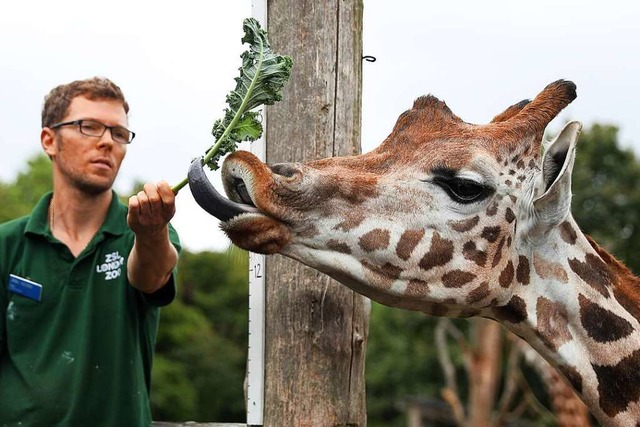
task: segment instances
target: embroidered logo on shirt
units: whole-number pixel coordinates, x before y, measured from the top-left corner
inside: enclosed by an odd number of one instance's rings
[[[120,255],[118,251],[114,251],[116,252],[109,253],[105,255],[105,259],[103,263],[96,266],[96,273],[105,273],[105,280],[111,280],[116,278],[121,275],[121,268],[124,263],[124,258]]]

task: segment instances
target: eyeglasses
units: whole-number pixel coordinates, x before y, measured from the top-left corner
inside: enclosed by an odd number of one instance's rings
[[[78,120],[60,123],[50,126],[51,130],[65,126],[78,126],[80,133],[86,136],[97,137],[102,137],[107,129],[110,131],[112,139],[116,142],[124,144],[128,144],[135,138],[135,133],[121,126],[108,126],[98,121],[82,119]]]

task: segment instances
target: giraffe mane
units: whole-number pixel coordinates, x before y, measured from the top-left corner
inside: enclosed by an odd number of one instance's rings
[[[590,236],[585,235],[590,244],[606,264],[615,280],[614,285],[614,295],[620,304],[635,318],[640,320],[640,279],[624,264],[603,248]]]

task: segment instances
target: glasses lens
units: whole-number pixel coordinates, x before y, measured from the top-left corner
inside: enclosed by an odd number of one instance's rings
[[[80,131],[84,134],[90,136],[95,136],[99,137],[102,136],[105,130],[105,126],[99,122],[82,120],[80,126]]]
[[[111,134],[114,141],[121,143],[129,143],[131,139],[131,132],[125,128],[121,127],[115,127],[111,128]]]

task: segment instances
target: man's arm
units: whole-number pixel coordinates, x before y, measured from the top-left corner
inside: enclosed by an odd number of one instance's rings
[[[178,255],[177,251],[170,241],[168,227],[169,222],[175,213],[175,197],[168,183],[162,181],[156,185],[151,183],[145,184],[143,190],[129,199],[129,209],[127,219],[128,226],[135,234],[134,245],[128,259],[127,268],[129,282],[136,288],[146,293],[152,293],[160,289],[167,283],[178,260]]]

